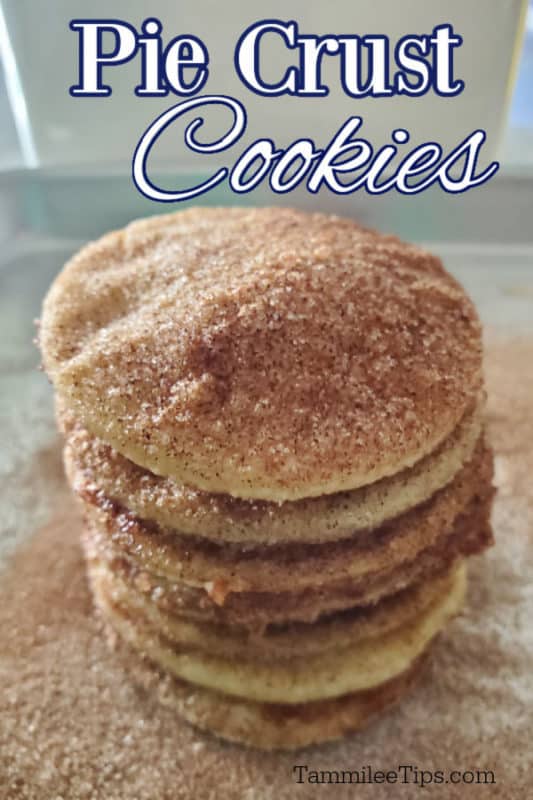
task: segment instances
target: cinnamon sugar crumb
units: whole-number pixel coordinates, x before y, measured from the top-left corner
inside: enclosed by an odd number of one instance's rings
[[[204,588],[209,597],[218,605],[220,606],[224,605],[225,600],[230,590],[230,586],[224,580],[213,580],[215,581],[210,581],[204,584]]]

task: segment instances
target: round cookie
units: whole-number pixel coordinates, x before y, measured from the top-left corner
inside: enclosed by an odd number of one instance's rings
[[[122,509],[117,509],[102,497],[97,505],[81,500],[85,519],[104,549],[118,550],[152,574],[198,587],[216,585],[222,603],[226,594],[246,592],[267,593],[294,592],[345,585],[366,584],[376,576],[382,576],[418,559],[421,553],[450,539],[459,518],[492,497],[492,454],[481,439],[471,460],[461,469],[452,482],[438,492],[427,502],[406,512],[375,531],[369,533],[361,532],[342,540],[311,545],[298,543],[243,548],[227,544],[217,545],[198,537],[180,536],[178,532],[147,524]]]
[[[259,702],[296,704],[332,698],[353,692],[367,690],[392,679],[406,671],[422,654],[436,635],[462,609],[466,588],[466,566],[460,563],[450,574],[448,584],[437,599],[416,617],[397,629],[353,643],[345,647],[313,655],[297,656],[285,661],[267,662],[261,659],[234,659],[171,644],[140,616],[130,616],[116,607],[104,593],[98,581],[93,584],[95,600],[105,619],[120,637],[166,672],[187,682],[229,695]]]
[[[277,501],[327,494],[357,488],[409,467],[436,448],[452,432],[479,391],[481,383],[481,336],[476,311],[458,283],[444,270],[438,258],[414,246],[360,227],[351,220],[287,209],[194,209],[139,221],[84,248],[62,271],[45,299],[40,334],[44,365],[60,398],[87,429],[134,462],[159,475],[212,492]]]
[[[461,421],[441,445],[414,465],[394,475],[355,490],[279,504],[272,501],[251,500],[210,493],[177,483],[170,478],[157,476],[130,461],[79,426],[64,412],[58,414],[60,425],[66,436],[64,458],[67,475],[75,491],[81,496],[94,502],[104,497],[121,507],[126,508],[136,517],[176,531],[216,542],[247,546],[258,544],[268,545],[293,542],[314,543],[333,541],[351,536],[357,531],[378,530],[382,524],[424,502],[452,480],[471,457],[481,434],[483,423],[483,403],[479,402]]]
[[[331,650],[342,649],[372,638],[376,639],[413,621],[449,589],[452,567],[426,577],[376,604],[357,608],[310,623],[290,623],[283,626],[276,626],[258,635],[239,627],[191,619],[184,612],[180,614],[161,609],[148,597],[113,571],[106,562],[92,558],[88,566],[88,575],[97,595],[105,598],[121,613],[133,620],[144,620],[168,641],[183,649],[189,649],[236,660],[260,659],[265,662],[283,662],[290,658],[311,656]]]
[[[149,572],[102,538],[100,532],[89,523],[83,535],[82,542],[89,565],[104,565],[134,590],[139,592],[161,611],[193,621],[213,623],[260,636],[271,630],[293,624],[312,624],[338,613],[371,606],[423,580],[434,580],[437,575],[469,556],[477,554],[493,543],[490,521],[491,496],[476,502],[460,516],[450,534],[439,538],[436,544],[422,551],[414,561],[406,562],[391,570],[363,576],[360,580],[351,580],[308,588],[302,591],[268,592],[228,592],[215,581],[196,587]]]
[[[427,652],[413,663],[407,671],[387,682],[371,689],[353,693],[332,699],[300,704],[277,704],[249,701],[193,685],[163,673],[122,641],[108,627],[108,636],[125,669],[140,686],[157,697],[161,704],[173,708],[184,719],[201,730],[209,732],[225,740],[264,750],[293,750],[311,745],[335,740],[364,728],[373,718],[398,702],[411,688],[419,676],[427,658]]]

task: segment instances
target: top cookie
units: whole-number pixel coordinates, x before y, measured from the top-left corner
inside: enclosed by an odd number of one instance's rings
[[[279,208],[198,208],[136,222],[83,248],[59,274],[45,299],[40,334],[44,365],[61,399],[85,427],[131,460],[153,472],[202,489],[242,497],[282,501],[354,489],[413,465],[447,437],[473,402],[481,386],[481,336],[476,312],[460,286],[428,251],[361,227],[349,219]]]

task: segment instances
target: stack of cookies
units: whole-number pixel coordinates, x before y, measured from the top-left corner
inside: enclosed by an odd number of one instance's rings
[[[45,368],[55,387],[59,422],[66,436],[65,461],[68,480],[82,502],[86,526],[82,537],[96,604],[136,674],[144,676],[189,721],[224,738],[266,748],[293,748],[335,738],[361,727],[371,715],[397,700],[417,677],[433,638],[461,608],[466,584],[465,559],[491,544],[492,455],[483,435],[483,391],[480,327],[474,308],[459,285],[430,253],[336,217],[284,209],[195,209],[135,222],[84,248],[62,271],[45,300],[40,335]]]

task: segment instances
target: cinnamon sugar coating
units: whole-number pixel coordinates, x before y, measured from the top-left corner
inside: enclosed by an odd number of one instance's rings
[[[140,591],[135,584],[114,571],[108,563],[93,556],[88,563],[88,573],[92,587],[96,586],[95,594],[103,595],[106,600],[130,618],[149,621],[167,640],[184,649],[194,650],[237,660],[259,659],[267,662],[281,662],[294,657],[303,657],[347,647],[370,638],[377,638],[414,620],[445,591],[450,582],[451,566],[431,575],[384,599],[378,604],[358,607],[326,617],[313,623],[291,623],[271,627],[260,634],[239,626],[230,626],[187,617],[185,613],[172,613],[153,602],[149,593]]]
[[[371,688],[405,671],[427,648],[446,623],[459,612],[463,604],[466,586],[466,565],[459,565],[451,573],[435,599],[409,621],[380,635],[367,637],[359,641],[350,641],[346,647],[337,646],[305,656],[299,653],[286,660],[265,661],[263,656],[242,654],[238,660],[225,653],[220,656],[204,647],[200,649],[169,641],[159,627],[142,614],[132,615],[114,603],[96,580],[92,586],[96,604],[106,620],[121,638],[133,645],[136,650],[168,672],[191,683],[213,689],[232,696],[264,702],[296,704],[321,700]]]
[[[96,605],[117,636],[173,677],[186,682],[187,696],[201,708],[182,715],[199,725],[206,708],[205,726],[227,738],[256,743],[255,723],[247,735],[218,722],[219,711],[234,720],[243,713],[264,723],[270,714],[263,704],[298,706],[295,738],[315,741],[334,737],[366,720],[367,704],[358,692],[380,689],[410,673],[435,636],[463,604],[466,557],[491,544],[492,453],[484,440],[480,326],[470,301],[435,256],[337,217],[281,209],[195,209],[137,222],[86,247],[68,263],[45,299],[40,336],[44,365],[55,387],[60,424],[67,436],[65,463],[69,482],[80,497],[87,526],[82,536]],[[330,732],[307,725],[309,705],[344,695],[350,713],[320,705],[320,716],[334,724]],[[264,746],[293,746],[295,740],[271,729]],[[432,602],[419,602],[431,594],[448,571],[451,582]]]
[[[316,544],[298,543],[243,548],[225,543],[218,545],[200,537],[182,536],[179,532],[148,524],[102,498],[82,501],[87,525],[95,531],[103,549],[118,550],[150,573],[200,588],[219,583],[225,595],[243,592],[297,592],[310,588],[327,587],[368,582],[375,574],[384,574],[416,560],[422,552],[450,534],[459,516],[472,506],[490,504],[492,497],[492,453],[481,439],[472,458],[461,470],[452,482],[427,501],[371,532],[361,531],[350,537],[333,542]]]
[[[170,708],[201,731],[208,731],[228,741],[255,747],[263,751],[276,750],[295,750],[317,743],[331,742],[365,728],[376,715],[382,713],[401,700],[411,689],[418,679],[429,656],[425,653],[413,662],[407,670],[388,681],[370,689],[346,694],[340,697],[298,704],[264,703],[237,698],[183,681],[163,672],[110,632],[109,637],[121,662],[136,682],[157,698],[162,705]]]
[[[214,797],[236,800],[255,797],[291,800],[298,796],[354,800],[354,785],[298,787],[291,778],[294,763],[307,763],[315,769],[352,770],[368,764],[387,769],[403,764],[450,770],[491,769],[496,783],[476,789],[449,783],[423,792],[417,787],[376,783],[361,795],[376,800],[407,800],[419,796],[449,800],[480,798],[523,800],[532,792],[527,768],[533,709],[531,617],[533,613],[533,464],[531,399],[533,395],[533,340],[495,341],[488,336],[489,434],[495,448],[498,485],[494,514],[496,546],[481,559],[469,559],[469,592],[465,612],[439,638],[415,693],[359,735],[302,754],[264,753],[223,743],[182,722],[185,715],[199,727],[263,746],[280,746],[280,734],[297,746],[347,733],[357,727],[359,717],[349,697],[296,707],[262,704],[257,718],[248,704],[233,715],[234,704],[221,695],[202,690],[203,703],[193,687],[149,668],[144,691],[136,691],[121,665],[133,671],[139,654],[127,648],[122,661],[109,652],[94,614],[76,534],[82,524],[69,494],[60,497],[56,516],[17,554],[0,582],[0,628],[2,663],[0,674],[0,748],[2,768],[0,784],[7,797],[28,800],[104,798],[108,800],[171,798],[178,800]],[[375,690],[367,696],[372,710],[379,711]],[[40,489],[37,481],[31,483],[30,503]],[[170,707],[158,705],[158,696]]]
[[[491,495],[473,499],[456,520],[453,528],[417,554],[416,558],[404,561],[387,569],[368,573],[358,579],[317,583],[302,590],[270,591],[227,591],[227,587],[222,585],[220,594],[213,592],[216,581],[199,588],[181,581],[172,580],[153,572],[114,545],[90,520],[83,535],[83,545],[88,562],[99,566],[103,564],[134,590],[145,596],[147,600],[163,612],[192,621],[208,622],[261,636],[268,630],[294,623],[314,624],[335,614],[380,603],[386,598],[393,598],[407,587],[415,585],[422,580],[432,580],[437,575],[467,557],[478,554],[493,544],[490,521]]]
[[[270,209],[195,209],[136,222],[84,248],[63,270],[45,299],[40,336],[44,364],[59,396],[90,432],[142,467],[204,490],[243,497],[281,501],[354,489],[407,468],[433,450],[452,432],[478,393],[481,383],[480,325],[471,303],[437,258],[423,250],[336,217],[274,208]]]
[[[355,531],[379,529],[385,522],[426,501],[437,491],[449,484],[471,458],[482,430],[484,405],[481,401],[474,409],[468,412],[451,434],[438,448],[411,467],[389,477],[351,491],[281,503],[238,498],[227,495],[210,493],[177,483],[171,479],[155,475],[130,461],[77,425],[64,410],[58,410],[58,422],[66,437],[64,460],[67,477],[74,490],[81,496],[94,502],[111,502],[128,510],[134,516],[180,533],[204,538],[220,544],[239,545],[246,547],[274,544],[332,542],[351,536]]]

